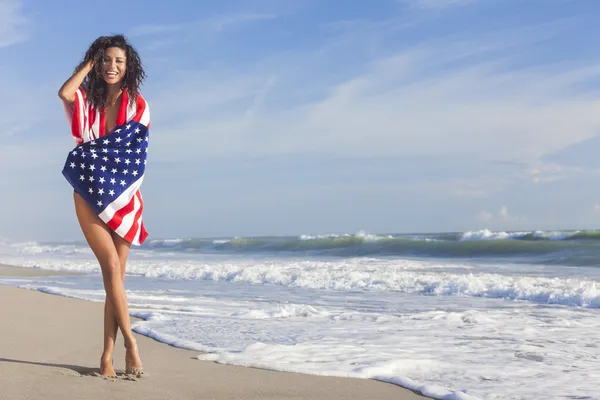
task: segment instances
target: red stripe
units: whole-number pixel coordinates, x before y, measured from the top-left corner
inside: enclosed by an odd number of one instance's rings
[[[112,230],[116,231],[122,223],[123,218],[133,210],[134,206],[135,196],[134,196],[127,205],[123,207],[115,213],[111,220],[107,224]]]
[[[140,207],[136,213],[134,218],[134,222],[132,226],[128,232],[124,237],[125,240],[131,243],[135,238],[137,231],[138,231],[139,219],[142,213],[143,207],[143,203],[141,197],[139,189],[135,194],[134,199],[136,196],[140,204]]]
[[[80,134],[81,130],[79,125],[79,114],[80,114],[78,109],[77,100],[75,100],[74,109],[72,119],[72,135],[76,140],[78,144],[82,143],[83,141]]]
[[[127,121],[127,110],[129,101],[129,97],[127,88],[125,88],[122,94],[122,97],[120,106],[116,120],[116,126],[120,126],[125,124]]]
[[[73,105],[73,112],[71,124],[72,135],[76,140],[79,145],[83,142],[82,135],[82,128],[80,125],[80,106],[79,97],[75,94],[75,99]],[[83,105],[85,105],[85,98],[83,101]],[[80,92],[83,94],[83,91]]]
[[[133,116],[133,121],[138,122],[140,122],[143,114],[146,108],[146,102],[143,98],[141,94],[138,94],[138,96],[136,102],[136,113],[134,117]]]
[[[99,128],[100,132],[99,133],[99,137],[101,137],[105,135],[105,108],[102,108],[101,112],[100,110],[100,117]]]
[[[149,235],[145,229],[143,221],[142,220],[141,228],[141,232],[139,240],[139,243],[142,244]]]
[[[92,109],[90,105],[88,111],[83,117],[84,121],[84,125],[82,128],[81,134],[83,135],[83,129],[87,128],[90,129],[90,125],[88,124],[88,120],[90,112]],[[84,103],[84,108],[87,103],[87,98],[85,93],[82,89],[82,96]]]
[[[95,122],[96,117],[96,113],[92,106],[90,104],[88,108],[89,127],[90,131],[92,129],[93,125]]]

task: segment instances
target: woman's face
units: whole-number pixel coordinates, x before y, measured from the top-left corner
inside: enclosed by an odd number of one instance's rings
[[[110,47],[105,50],[105,54],[102,61],[101,72],[103,78],[108,85],[113,85],[120,83],[124,77],[126,72],[126,54],[123,49],[116,47]]]

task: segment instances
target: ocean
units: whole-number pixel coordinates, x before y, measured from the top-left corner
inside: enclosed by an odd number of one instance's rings
[[[439,399],[600,399],[599,345],[596,337],[600,329],[600,231],[518,232],[483,231],[457,233],[304,235],[293,237],[276,237],[149,240],[143,247],[132,249],[127,269],[126,287],[132,315],[142,319],[134,323],[134,331],[172,345],[197,351],[199,359],[229,364],[322,375],[360,377],[395,383]],[[104,301],[104,293],[99,268],[85,242],[18,242],[0,238],[0,262],[27,267],[84,272],[80,275],[25,278],[0,277],[0,283],[80,299]]]

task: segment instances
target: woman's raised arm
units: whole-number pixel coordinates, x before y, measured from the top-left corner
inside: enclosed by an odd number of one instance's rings
[[[87,75],[93,68],[93,62],[94,61],[90,60],[81,68],[72,75],[61,87],[58,92],[58,96],[64,101],[70,103],[74,102],[75,98],[75,94],[77,90]]]

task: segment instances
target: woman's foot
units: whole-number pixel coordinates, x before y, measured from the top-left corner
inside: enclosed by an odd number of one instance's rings
[[[125,372],[128,375],[132,375],[136,377],[140,377],[143,373],[143,366],[139,354],[137,343],[134,341],[126,347],[125,364],[126,365]]]
[[[116,377],[116,373],[113,366],[113,362],[112,355],[107,355],[103,354],[101,358],[100,365],[100,374],[101,376],[110,377]]]

